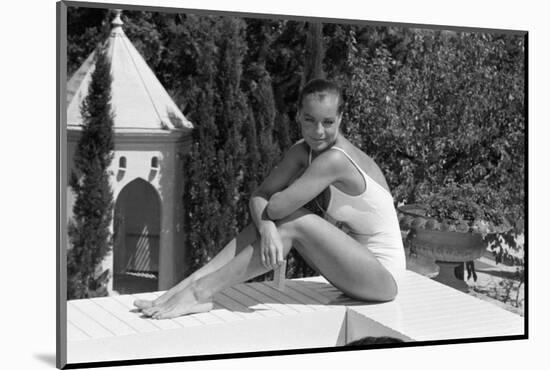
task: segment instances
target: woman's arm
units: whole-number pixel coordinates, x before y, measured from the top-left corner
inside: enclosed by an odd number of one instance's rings
[[[307,153],[304,148],[304,144],[299,142],[291,147],[277,166],[273,168],[267,177],[257,189],[253,193],[249,202],[249,206],[252,219],[258,230],[266,223],[273,222],[266,214],[266,209],[268,202],[272,195],[283,190],[291,184],[302,172],[307,160]]]
[[[249,205],[251,216],[260,236],[260,250],[262,263],[266,268],[271,269],[284,261],[283,254],[283,246],[275,223],[267,216],[266,209],[269,198],[274,194],[282,190],[298,177],[307,163],[307,152],[305,151],[303,143],[297,143],[286,153],[282,161],[272,170],[268,176],[254,192],[250,198]]]
[[[285,189],[272,195],[267,206],[266,211],[268,218],[272,220],[276,220],[291,214],[314,198],[330,185],[345,178],[349,162],[339,151],[328,150],[318,156],[298,179]]]

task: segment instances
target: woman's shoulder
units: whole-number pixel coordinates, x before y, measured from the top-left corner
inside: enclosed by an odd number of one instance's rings
[[[293,144],[292,145],[289,150],[292,150],[302,155],[310,156],[309,155],[310,151],[310,147],[309,146],[305,141],[304,139],[300,139]]]
[[[362,150],[354,145],[348,141],[343,149],[347,152],[361,169],[372,179],[379,183],[384,187],[388,188],[388,186],[384,175],[381,169],[374,159]]]
[[[293,144],[285,153],[285,157],[289,157],[295,161],[297,161],[301,164],[306,165],[308,160],[309,152],[309,148],[303,139],[301,139]]]

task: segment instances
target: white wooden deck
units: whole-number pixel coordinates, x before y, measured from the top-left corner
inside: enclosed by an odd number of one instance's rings
[[[67,305],[67,358],[69,363],[141,359],[183,356],[338,346],[365,336],[393,336],[408,341],[421,341],[516,335],[524,335],[524,318],[409,271],[399,280],[399,295],[393,302],[377,304],[356,301],[348,298],[321,277],[287,280],[283,290],[278,290],[272,282],[240,284],[215,296],[215,307],[211,312],[191,315],[169,320],[154,320],[142,317],[133,307],[132,302],[138,298],[155,298],[163,292],[158,292],[69,301]]]

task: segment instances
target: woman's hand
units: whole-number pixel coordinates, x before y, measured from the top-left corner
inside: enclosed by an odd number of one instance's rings
[[[284,262],[283,249],[283,244],[278,230],[274,222],[265,222],[259,231],[260,237],[260,255],[262,264],[269,270],[274,269]]]

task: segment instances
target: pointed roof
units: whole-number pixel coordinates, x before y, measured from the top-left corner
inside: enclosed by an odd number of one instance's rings
[[[117,11],[116,17],[112,22],[113,27],[110,35],[106,42],[107,54],[111,62],[112,83],[111,88],[111,104],[114,115],[114,124],[115,132],[138,133],[156,133],[165,134],[176,131],[189,131],[193,126],[185,117],[173,101],[153,72],[125,34],[122,28],[123,23],[120,18],[120,11]],[[82,118],[80,114],[81,103],[87,95],[92,73],[95,67],[95,50],[90,55],[69,81],[67,87],[67,125],[68,129],[80,130],[82,123]]]

